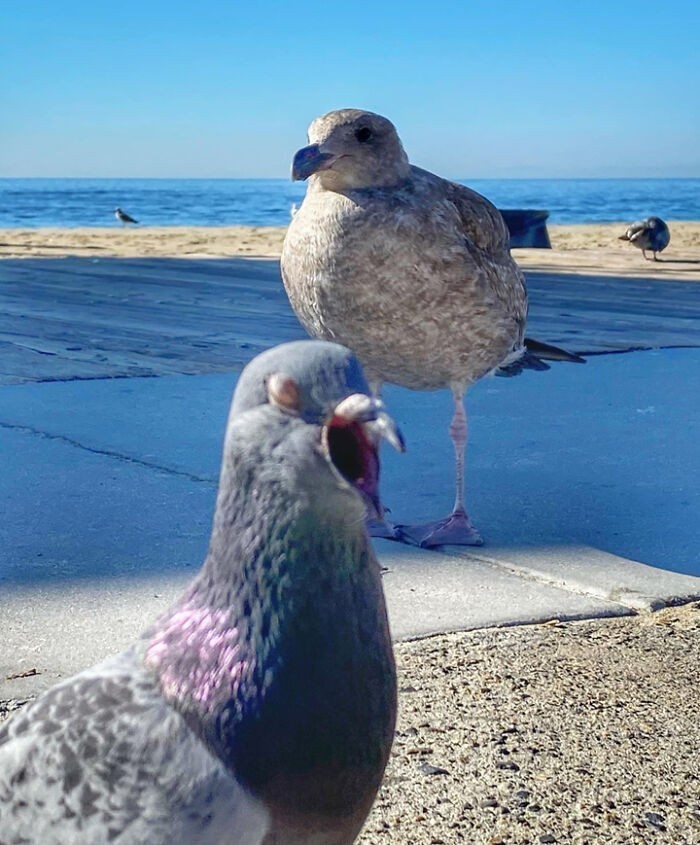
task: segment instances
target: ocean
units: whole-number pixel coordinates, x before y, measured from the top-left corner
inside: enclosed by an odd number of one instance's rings
[[[289,220],[291,207],[303,199],[305,185],[284,179],[6,179],[0,179],[0,228],[118,226],[113,210],[118,205],[145,225],[162,226],[285,225]],[[532,208],[549,210],[549,224],[566,224],[631,221],[654,215],[670,220],[700,220],[700,179],[474,179],[461,181],[486,196],[500,208]]]

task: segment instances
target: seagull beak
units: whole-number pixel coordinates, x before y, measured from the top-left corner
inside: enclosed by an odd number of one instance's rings
[[[405,450],[404,439],[398,427],[386,411],[381,400],[357,392],[347,397],[337,405],[324,429],[324,439],[328,457],[341,476],[361,494],[371,515],[382,520],[384,511],[379,496],[379,469],[378,446],[380,439],[385,439],[401,452]]]
[[[321,151],[318,145],[313,144],[300,149],[294,156],[292,164],[291,177],[293,181],[305,180],[315,173],[321,170],[328,169],[336,159],[335,155]]]

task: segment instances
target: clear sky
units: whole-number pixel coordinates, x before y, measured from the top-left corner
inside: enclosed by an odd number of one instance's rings
[[[444,2],[307,0],[291,2],[81,0],[0,2],[0,176],[286,177],[293,152],[305,143],[306,126],[315,115],[338,107],[360,107],[380,112],[394,121],[412,161],[449,177],[700,176],[700,3],[696,0],[637,0]]]

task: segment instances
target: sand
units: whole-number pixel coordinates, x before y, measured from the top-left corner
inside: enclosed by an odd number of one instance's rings
[[[227,227],[132,227],[88,228],[0,229],[0,257],[55,257],[68,256],[115,257],[224,257],[239,256],[276,257],[280,255],[286,227],[231,226]]]
[[[361,840],[362,845],[414,845],[564,843],[568,845],[640,843],[687,845],[700,842],[700,731],[697,668],[700,657],[700,603],[630,618],[532,626],[440,636],[396,647],[400,676],[400,715],[394,749],[382,790]]]
[[[700,842],[700,731],[697,668],[700,663],[700,602],[682,607],[621,619],[549,624],[437,636],[396,646],[400,689],[398,730],[385,781],[359,842],[363,845],[520,845],[558,843],[569,845],[628,844],[687,845]],[[25,702],[0,702],[0,720]]]
[[[0,257],[59,257],[63,256],[120,257],[227,257],[236,256],[279,257],[286,227],[233,226],[229,227],[159,227],[48,229],[0,229]],[[550,270],[601,275],[622,275],[655,278],[679,278],[700,281],[700,222],[675,222],[670,224],[672,242],[657,262],[644,260],[640,251],[618,238],[626,224],[600,224],[548,227],[553,250],[515,249],[514,256],[525,270]]]

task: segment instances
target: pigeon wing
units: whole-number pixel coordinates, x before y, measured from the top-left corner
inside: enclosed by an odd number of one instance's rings
[[[154,677],[144,669],[136,647],[70,679],[50,690],[0,729],[0,842],[5,845],[33,842],[49,845],[113,842],[117,845],[162,845],[190,841],[201,843],[230,842],[254,845],[261,842],[267,825],[265,810],[240,787],[223,765],[209,752],[176,711],[164,700]]]

